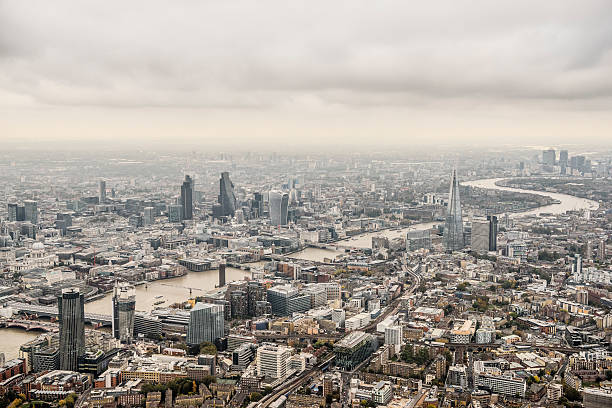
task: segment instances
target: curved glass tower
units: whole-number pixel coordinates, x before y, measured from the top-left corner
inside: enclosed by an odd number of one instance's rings
[[[277,226],[282,225],[286,225],[288,216],[288,205],[289,197],[287,193],[283,193],[276,191],[269,191],[269,210],[271,225]]]

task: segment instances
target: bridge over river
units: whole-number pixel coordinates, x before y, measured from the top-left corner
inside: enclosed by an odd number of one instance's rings
[[[58,317],[58,308],[55,306],[45,306],[25,303],[21,302],[12,301],[6,303],[5,306],[11,308],[15,313],[36,315],[40,317]],[[108,325],[112,324],[112,317],[113,316],[93,313],[85,313],[85,322],[104,325]]]

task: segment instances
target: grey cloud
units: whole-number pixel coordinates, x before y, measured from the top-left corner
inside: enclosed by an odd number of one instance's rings
[[[565,101],[600,100],[607,106],[612,90],[612,3],[608,1],[458,1],[440,2],[372,1],[205,1],[32,1],[6,0],[0,3],[0,90],[30,97],[35,101],[49,105],[152,106],[186,107],[257,108],[285,104],[304,96],[315,96],[324,102],[346,105],[393,105],[475,98],[513,103],[522,100],[540,99]]]

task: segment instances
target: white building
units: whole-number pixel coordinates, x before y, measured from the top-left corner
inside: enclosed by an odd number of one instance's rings
[[[524,398],[526,390],[526,382],[524,378],[515,377],[513,373],[505,373],[501,375],[493,372],[480,372],[475,377],[475,385],[489,390],[492,392],[510,396],[517,396]]]
[[[359,329],[365,326],[370,323],[371,318],[369,313],[360,313],[345,320],[345,328],[347,332]]]
[[[334,309],[333,308],[331,317],[333,322],[336,323],[336,327],[343,327],[345,324],[345,313],[346,313],[344,309]]]
[[[399,325],[395,325],[397,326],[392,326],[385,328],[385,344],[389,344],[401,347],[402,342],[403,338],[403,327]]]
[[[381,404],[387,404],[391,399],[393,394],[391,384],[389,381],[379,381],[374,387],[372,391],[372,399],[374,403]]]
[[[494,332],[493,331],[489,329],[479,328],[476,332],[475,338],[475,342],[479,344],[487,344],[492,342],[494,336]]]
[[[466,344],[470,343],[471,338],[475,331],[475,325],[474,321],[470,320],[464,320],[459,327],[460,320],[455,322],[455,327],[451,330],[450,335],[450,339],[451,343],[462,344]]]
[[[291,354],[290,348],[280,345],[268,343],[265,343],[257,349],[257,370],[258,376],[265,376],[277,379],[280,378],[285,378],[287,375],[288,365]]]

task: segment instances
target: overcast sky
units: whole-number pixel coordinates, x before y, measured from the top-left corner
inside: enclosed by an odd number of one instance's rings
[[[578,142],[612,143],[612,1],[490,1],[287,1],[173,1],[0,0],[0,137],[9,140],[108,140],[115,144],[128,139],[173,143],[294,145],[303,144],[378,144],[507,143],[556,144]]]

